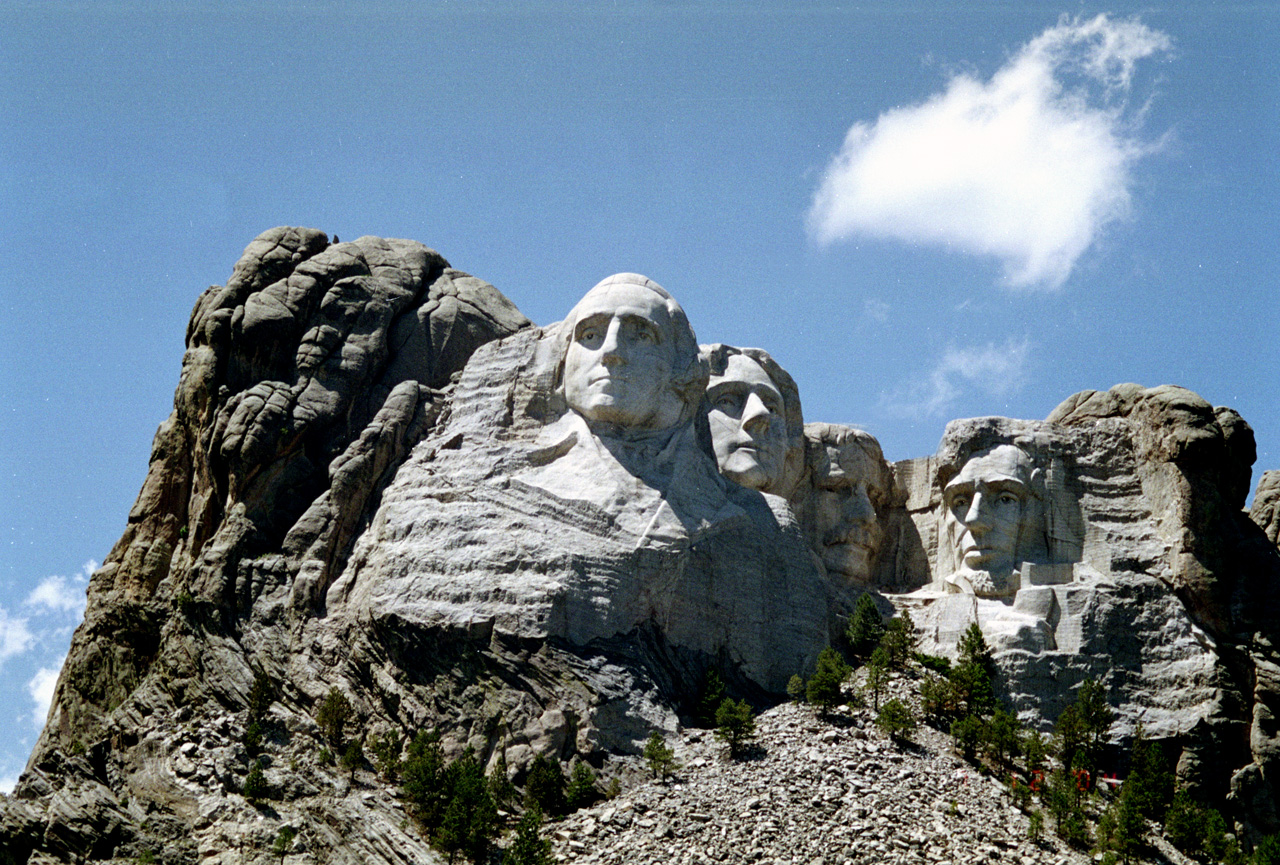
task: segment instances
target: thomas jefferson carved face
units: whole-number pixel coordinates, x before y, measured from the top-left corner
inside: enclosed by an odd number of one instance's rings
[[[1011,574],[1017,563],[1017,549],[1024,518],[1032,471],[1031,459],[1019,448],[1012,445],[1000,445],[974,454],[944,489],[944,527],[960,566],[959,572],[978,595],[1000,597],[1017,590]]]
[[[830,576],[848,585],[866,585],[870,582],[872,568],[883,539],[883,531],[878,512],[884,505],[889,493],[889,476],[878,446],[871,437],[846,428],[833,427],[822,435],[813,470],[814,547]]]
[[[789,442],[783,395],[766,371],[757,361],[743,354],[729,355],[723,375],[712,375],[707,389],[708,419],[716,459],[722,473],[742,486],[768,492],[774,491],[782,482]]]
[[[675,302],[646,285],[613,277],[592,289],[574,309],[565,324],[572,327],[564,361],[563,382],[566,403],[592,426],[623,430],[662,430],[678,424],[686,403],[672,385],[678,357],[676,326],[669,306]]]

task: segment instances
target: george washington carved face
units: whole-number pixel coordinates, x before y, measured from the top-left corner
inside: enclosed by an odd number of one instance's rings
[[[696,341],[679,305],[658,285],[636,274],[619,274],[600,282],[573,309],[566,320],[567,339],[562,372],[563,392],[568,406],[588,421],[594,431],[665,430],[690,417],[690,362],[696,364]]]

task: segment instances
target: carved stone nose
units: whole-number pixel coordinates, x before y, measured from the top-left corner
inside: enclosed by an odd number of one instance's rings
[[[867,524],[875,520],[875,510],[864,488],[860,485],[854,487],[852,493],[844,505],[843,512],[846,519],[857,524]]]
[[[742,426],[750,432],[759,432],[767,428],[770,417],[770,411],[760,398],[754,393],[749,393],[744,404]]]
[[[975,491],[973,499],[964,517],[964,523],[971,530],[985,531],[990,528],[985,500],[983,494]]]

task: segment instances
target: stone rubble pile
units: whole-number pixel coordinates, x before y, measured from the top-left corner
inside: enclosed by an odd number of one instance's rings
[[[648,781],[624,791],[621,796],[573,814],[547,829],[557,861],[599,865],[607,863],[690,865],[709,863],[797,863],[803,865],[878,865],[995,862],[1062,865],[1092,861],[1089,855],[1069,849],[1051,833],[1048,819],[1040,842],[1028,839],[1028,816],[1015,808],[1001,780],[982,775],[952,752],[950,737],[921,725],[910,742],[899,746],[875,728],[872,709],[843,709],[824,721],[812,707],[785,704],[764,712],[757,720],[758,746],[741,759],[729,761],[726,746],[708,730],[685,730],[671,745],[682,768],[670,782]]]

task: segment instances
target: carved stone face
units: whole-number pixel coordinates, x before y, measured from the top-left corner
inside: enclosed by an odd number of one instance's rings
[[[877,512],[888,496],[882,466],[854,440],[839,447],[826,444],[828,470],[814,476],[814,513],[820,549],[816,549],[829,575],[848,584],[867,584],[871,577],[871,569],[883,538],[883,532]]]
[[[1017,548],[1023,521],[1031,471],[1030,458],[1019,448],[1012,445],[1001,445],[974,454],[944,489],[944,525],[962,573],[975,573],[969,580],[978,595],[1001,596],[1010,593],[1012,572],[1017,563]]]
[[[612,283],[592,289],[573,310],[572,332],[564,363],[564,391],[568,406],[592,424],[627,429],[666,429],[678,423],[684,403],[672,387],[675,346],[674,328],[664,297],[638,284]]]
[[[749,488],[769,492],[777,488],[782,481],[786,452],[789,444],[783,395],[762,366],[747,355],[730,355],[723,375],[711,377],[707,390],[708,420],[715,455],[721,472],[736,483]]]

